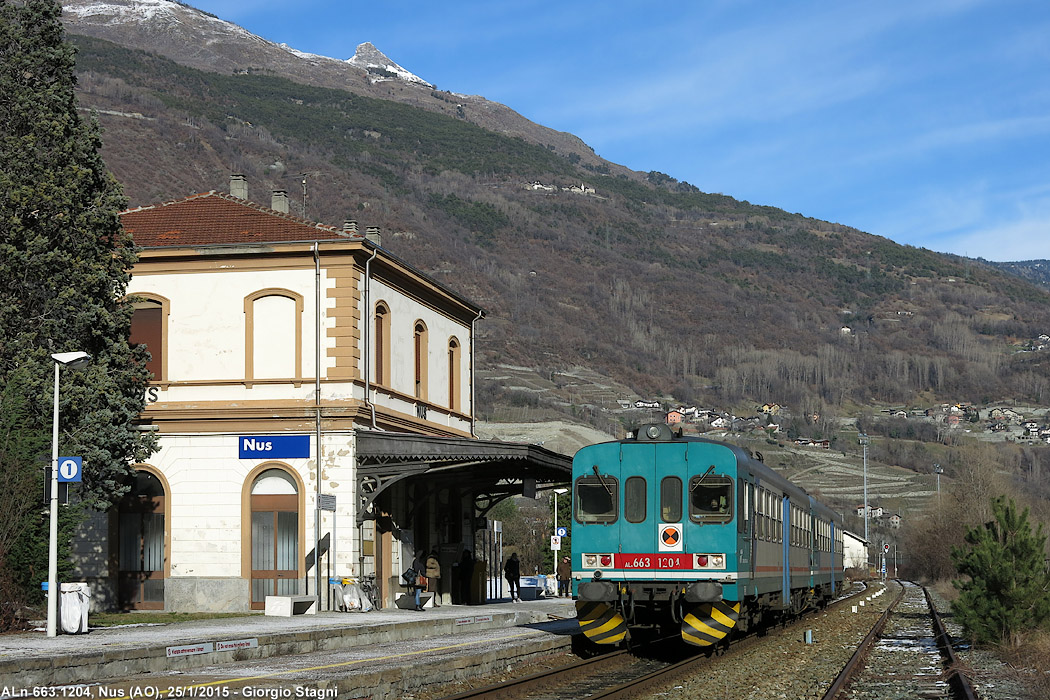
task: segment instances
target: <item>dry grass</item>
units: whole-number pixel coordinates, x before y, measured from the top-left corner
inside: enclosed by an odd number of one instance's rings
[[[1033,691],[1033,697],[1050,698],[1050,632],[1037,631],[1024,634],[1015,645],[1005,645],[997,649],[996,653],[1017,677],[1018,683]]]

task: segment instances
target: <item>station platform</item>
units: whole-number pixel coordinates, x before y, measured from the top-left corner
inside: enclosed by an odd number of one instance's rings
[[[448,636],[473,634],[486,630],[533,626],[553,620],[575,618],[575,609],[571,598],[541,599],[516,603],[506,600],[471,606],[447,605],[418,612],[393,608],[367,612],[326,612],[288,617],[265,616],[261,612],[240,617],[170,623],[164,622],[90,629],[88,633],[48,638],[43,630],[0,636],[0,684],[6,697],[18,697],[22,689],[96,683],[104,680],[150,673],[181,672],[254,659],[319,652],[333,652],[363,645],[370,646]]]

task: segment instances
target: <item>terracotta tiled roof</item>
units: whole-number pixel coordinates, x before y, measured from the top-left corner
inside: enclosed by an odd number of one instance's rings
[[[145,248],[158,247],[269,243],[287,241],[346,240],[341,230],[286,214],[225,194],[212,191],[161,204],[147,206],[122,212],[120,216],[124,227],[132,235],[137,246]]]

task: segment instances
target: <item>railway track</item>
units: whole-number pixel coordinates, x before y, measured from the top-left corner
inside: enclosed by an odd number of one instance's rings
[[[977,700],[971,681],[961,671],[949,637],[926,589],[911,582],[902,582],[902,589],[898,598],[885,612],[823,697],[823,700],[855,700],[859,698],[879,698],[883,700],[898,698],[943,698],[947,700]]]
[[[726,648],[720,646],[714,657],[681,644],[676,636],[629,650],[620,650],[565,666],[447,696],[440,700],[508,700],[522,698],[533,700],[553,700],[585,697],[589,700],[624,700],[658,692],[678,680],[703,673],[704,666],[721,657]],[[754,634],[734,641],[727,653],[726,658],[763,644],[768,639]],[[812,621],[806,617],[768,630],[772,636],[790,635]],[[868,591],[863,591],[832,603],[831,608],[845,607]]]

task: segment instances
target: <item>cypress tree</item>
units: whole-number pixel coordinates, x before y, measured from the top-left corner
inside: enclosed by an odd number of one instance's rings
[[[84,458],[84,483],[75,490],[81,503],[104,510],[124,493],[131,462],[143,461],[154,448],[156,438],[134,429],[133,422],[145,406],[144,394],[148,380],[145,349],[128,345],[132,309],[124,294],[136,256],[131,238],[123,231],[118,214],[126,203],[121,190],[100,157],[101,135],[96,119],[82,120],[75,99],[74,48],[64,40],[60,5],[53,0],[0,0],[0,183],[0,334],[0,397],[21,423],[10,430],[37,434],[37,441],[50,446],[54,363],[50,353],[78,350],[90,353],[94,361],[85,370],[61,372],[59,453]],[[45,471],[38,457],[29,460],[25,449],[12,449],[0,455],[4,472],[29,472],[34,480],[33,510],[23,523],[36,538],[48,536],[38,528]],[[22,495],[0,493],[0,513],[20,513],[10,501]]]
[[[1034,533],[1028,521],[1029,510],[1019,513],[1014,501],[999,497],[991,501],[994,519],[983,526],[969,530],[964,538],[969,548],[955,547],[952,551],[952,558],[959,573],[969,578],[952,582],[961,593],[952,604],[952,611],[968,635],[978,643],[1003,643],[1015,641],[1017,633],[1044,627],[1050,619],[1050,574],[1046,569],[1045,546],[1046,540],[1041,523]]]

